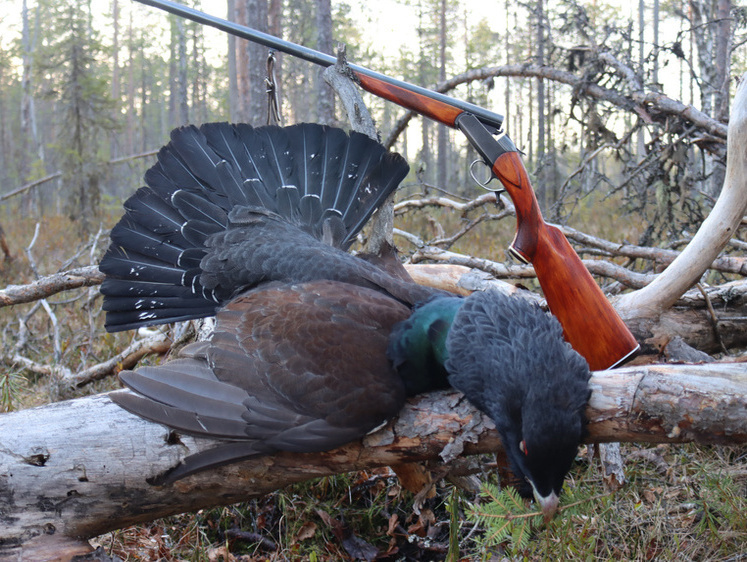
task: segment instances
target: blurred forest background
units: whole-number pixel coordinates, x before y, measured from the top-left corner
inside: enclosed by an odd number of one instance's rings
[[[660,252],[681,250],[710,210],[723,184],[729,104],[739,78],[747,69],[747,8],[732,0],[641,0],[637,2],[556,0],[389,0],[378,2],[327,0],[182,0],[187,4],[330,54],[338,43],[346,44],[348,61],[503,113],[506,130],[523,152],[546,219],[577,228],[572,240],[583,257],[603,257],[614,266],[594,269],[608,294],[642,286],[661,267]],[[142,184],[142,177],[175,126],[212,121],[245,121],[257,126],[268,122],[267,49],[128,0],[0,0],[0,247],[6,258],[0,271],[4,285],[25,284],[61,271],[96,265],[108,242],[108,231],[121,215],[121,203]],[[464,517],[465,501],[447,485],[419,516],[401,502],[404,494],[391,473],[385,470],[327,479],[236,507],[183,516],[113,534],[100,540],[126,559],[233,559],[225,544],[242,541],[245,559],[337,559],[354,554],[331,530],[342,521],[364,521],[353,529],[394,559],[443,559],[458,534],[449,535]],[[592,505],[564,518],[528,547],[526,533],[513,547],[513,556],[595,559],[745,559],[747,457],[739,449],[682,447],[630,448],[631,486],[612,503],[597,472],[585,463],[574,476],[589,487],[575,487],[570,499],[595,498]],[[468,174],[475,156],[460,134],[363,93],[385,144],[406,155],[411,165],[397,208],[398,247],[414,261],[426,259],[430,247],[501,261],[516,224],[509,213],[469,200],[483,193]],[[165,353],[164,345],[139,352],[133,334],[104,334],[97,287],[93,286],[1,310],[0,412],[114,388],[117,369],[150,353]],[[349,126],[318,66],[278,53],[274,70],[283,124],[309,121]],[[461,527],[462,552],[489,552],[468,542],[484,536],[476,523]],[[743,278],[733,269],[714,267],[707,276],[713,284]],[[742,256],[747,243],[738,231],[726,250]],[[631,243],[632,253],[620,256],[614,248],[621,242]],[[432,195],[447,195],[450,204],[427,202]]]
[[[674,218],[665,200],[700,193],[714,196],[722,180],[723,139],[706,137],[653,107],[650,116],[630,102],[630,93],[660,94],[693,106],[717,122],[726,122],[735,80],[745,69],[744,8],[728,0],[611,2],[541,1],[529,3],[502,0],[489,6],[478,0],[391,0],[381,4],[293,0],[228,0],[226,13],[213,13],[329,53],[338,42],[346,44],[349,61],[424,86],[442,85],[451,94],[506,115],[506,128],[525,155],[535,177],[541,206],[556,220],[574,210],[578,197],[599,188],[628,195],[629,211],[648,212],[644,219],[654,228]],[[185,123],[225,120],[265,124],[268,115],[265,87],[267,49],[130,1],[5,0],[0,23],[0,184],[6,217],[68,214],[83,232],[95,231],[101,223],[104,202],[117,202],[131,193],[172,128]],[[403,111],[392,104],[365,96],[385,141],[408,156],[419,182],[464,192],[471,189],[466,167],[472,159],[460,134],[419,118],[403,131],[389,138]],[[279,54],[275,72],[285,124],[304,121],[345,124],[330,88],[321,80],[319,67]],[[703,217],[698,203],[691,202],[687,221]]]

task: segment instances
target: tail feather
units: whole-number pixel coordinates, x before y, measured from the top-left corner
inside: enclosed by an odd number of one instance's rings
[[[246,424],[241,420],[237,421],[229,418],[202,415],[165,404],[127,392],[109,394],[112,400],[125,409],[137,415],[182,431],[192,434],[227,439],[246,438],[245,428]]]
[[[302,223],[300,204],[301,199],[298,188],[294,185],[285,185],[278,188],[276,193],[277,203],[277,207],[276,212],[294,225],[301,225]]]
[[[155,325],[185,321],[209,316],[215,313],[216,305],[213,301],[198,301],[205,306],[197,306],[177,308],[176,306],[169,308],[152,308],[145,310],[132,310],[119,312],[113,311],[107,311],[107,327],[110,331],[119,330],[131,330],[138,329],[144,326]]]
[[[113,244],[130,244],[140,248],[142,254],[148,255],[166,263],[177,263],[183,252],[183,248],[170,242],[167,238],[160,234],[142,229],[137,224],[130,221],[122,221],[121,226],[112,232],[111,237]],[[123,246],[117,246],[111,250],[121,252]]]
[[[269,190],[257,177],[252,179],[248,179],[243,182],[245,194],[247,201],[247,206],[253,206],[273,209],[275,207],[274,190],[271,194]]]
[[[192,318],[210,315],[227,299],[245,286],[223,286],[219,298],[202,286],[200,264],[215,234],[232,229],[232,211],[243,208],[261,208],[280,216],[287,223],[335,247],[347,249],[375,210],[396,187],[409,170],[405,161],[366,136],[318,125],[304,124],[284,128],[272,126],[257,128],[244,124],[211,123],[200,127],[188,126],[173,131],[170,143],[159,151],[158,161],[145,175],[147,186],[140,189],[125,203],[126,214],[112,232],[112,244],[100,264],[101,272],[124,283],[105,283],[102,287],[107,312],[114,306],[107,300],[116,301],[117,313],[107,314],[106,329],[114,331],[171,321],[172,316]],[[162,284],[173,284],[188,288],[160,303]],[[131,299],[132,314],[126,314],[126,299]],[[169,316],[167,309],[176,305],[175,315]],[[138,310],[146,300],[149,304],[146,310]],[[233,243],[231,237],[224,237],[224,243]],[[181,298],[195,303],[178,303]]]
[[[319,196],[315,194],[309,194],[302,197],[299,202],[299,208],[301,216],[304,218],[304,222],[302,226],[306,229],[312,231],[316,238],[321,238],[321,227],[320,222],[323,212]]]
[[[170,200],[166,200],[154,191],[146,187],[139,190],[125,202],[124,206],[126,213],[122,221],[118,224],[136,224],[146,231],[161,234],[169,235],[173,244],[183,244],[184,240],[180,238],[179,231],[184,220],[176,209],[171,205]],[[117,225],[113,232],[121,227]]]
[[[202,125],[201,130],[205,136],[209,145],[223,161],[218,165],[227,181],[228,177],[238,179],[236,183],[229,181],[221,182],[230,205],[254,205],[259,204],[250,198],[254,190],[243,188],[243,182],[249,180],[254,181],[258,180],[256,169],[247,154],[246,146],[242,143],[239,131],[242,125],[234,125],[234,127],[227,127],[220,123],[211,123]],[[234,163],[233,167],[228,163]]]
[[[386,153],[381,156],[381,165],[373,169],[371,174],[367,176],[352,194],[351,200],[347,208],[346,215],[358,219],[348,222],[347,227],[350,232],[359,232],[371,216],[366,213],[366,209],[377,209],[396,188],[401,180],[382,173],[391,165],[396,165],[394,160],[400,156],[393,153]],[[348,238],[345,242],[349,245],[353,243],[353,238]],[[378,190],[368,188],[374,185],[382,186]]]
[[[132,299],[146,299],[152,296],[154,300],[168,299],[171,298],[176,302],[180,299],[189,304],[195,304],[187,299],[193,295],[192,287],[162,283],[145,283],[133,284],[131,281],[112,278],[108,277],[102,283],[102,291],[107,290],[113,294],[123,296],[115,296],[107,297],[104,302],[105,310],[108,310],[111,304],[121,301],[123,303],[129,301],[131,306]],[[122,306],[121,308],[111,308],[111,310],[128,310]],[[214,302],[209,303],[214,306]]]
[[[188,221],[195,220],[213,224],[221,230],[225,229],[228,224],[228,219],[226,211],[221,207],[201,197],[197,193],[180,190],[174,193],[171,198],[172,203],[176,209],[180,212],[181,216]]]
[[[169,312],[177,312],[181,310],[183,315],[186,311],[194,312],[194,309],[205,306],[212,307],[215,305],[214,301],[207,301],[207,305],[203,304],[199,299],[185,299],[184,295],[172,296],[166,296],[158,293],[156,297],[145,296],[140,298],[141,304],[141,308],[146,308],[152,311],[157,311],[163,309]],[[106,311],[114,313],[120,312],[125,313],[133,312],[131,309],[131,297],[114,297],[107,300],[107,304]],[[168,285],[162,285],[152,284],[151,287],[155,293],[162,287],[168,287]]]
[[[222,159],[215,151],[208,146],[206,137],[196,126],[192,125],[174,131],[171,136],[171,142],[164,150],[169,150],[174,154],[176,162],[175,170],[183,172],[185,178],[182,183],[177,181],[178,185],[186,187],[200,187],[210,199],[220,183],[217,167]],[[171,166],[166,169],[171,173]]]
[[[102,260],[101,271],[111,278],[116,279],[131,279],[136,283],[161,283],[179,285],[187,287],[191,285],[192,280],[200,273],[191,271],[149,255],[142,254],[133,250],[126,250],[118,246],[111,246]]]
[[[362,187],[361,182],[366,179],[366,175],[360,173],[361,169],[365,169],[368,166],[373,155],[366,150],[362,139],[356,139],[350,143],[348,156],[342,174],[340,174],[339,183],[336,189],[336,195],[334,203],[334,208],[338,209],[342,212],[343,216],[348,216],[350,212],[351,204],[356,195],[356,191]]]
[[[201,374],[193,374],[189,371],[199,368],[209,372],[209,367],[191,359],[179,359],[157,368],[141,368],[137,372],[123,371],[120,375],[122,382],[135,392],[143,396],[142,400],[150,400],[166,405],[194,412],[198,418],[206,416],[217,419],[224,418],[238,423],[239,431],[232,437],[246,437],[242,415],[246,410],[242,402],[247,397],[247,393],[233,385],[226,384],[218,380],[213,376],[212,380]],[[187,431],[189,428],[178,428]]]
[[[181,463],[170,469],[149,479],[148,482],[157,486],[168,485],[187,476],[204,470],[208,468],[215,468],[268,453],[273,449],[266,447],[262,442],[240,441],[238,442],[231,442],[187,456]]]

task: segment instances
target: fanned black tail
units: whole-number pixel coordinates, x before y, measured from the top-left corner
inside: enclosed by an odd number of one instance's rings
[[[393,192],[409,170],[404,159],[362,134],[314,124],[254,128],[245,124],[211,123],[200,127],[190,126],[173,130],[170,143],[159,151],[158,162],[145,174],[146,186],[138,190],[125,204],[125,215],[111,232],[112,242],[99,267],[107,276],[102,286],[107,331],[116,331],[213,315],[239,287],[222,287],[221,291],[203,287],[201,262],[207,254],[211,236],[228,231],[231,217],[261,215],[282,218],[282,223],[293,226],[299,238],[312,237],[344,250],[348,248],[377,207]],[[230,235],[225,235],[222,244],[231,244]]]

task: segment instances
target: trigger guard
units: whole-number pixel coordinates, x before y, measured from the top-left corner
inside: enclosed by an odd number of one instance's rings
[[[490,178],[485,182],[480,181],[474,172],[474,168],[477,163],[481,164],[487,168],[490,169],[486,163],[482,160],[478,158],[471,163],[469,167],[469,173],[474,182],[481,186],[485,190],[493,192],[498,192],[503,191],[503,187],[499,185],[496,189],[489,187],[490,182],[497,178],[493,173],[491,168],[490,173]]]

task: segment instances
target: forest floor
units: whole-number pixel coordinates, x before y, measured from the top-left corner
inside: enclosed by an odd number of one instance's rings
[[[732,561],[747,560],[747,451],[722,447],[670,446],[643,447],[623,446],[627,483],[615,492],[607,490],[598,464],[582,454],[570,476],[562,505],[577,504],[571,509],[564,509],[546,526],[539,524],[526,530],[515,525],[510,536],[497,542],[490,539],[492,532],[512,521],[497,519],[488,525],[475,523],[474,512],[486,504],[486,499],[442,481],[436,486],[437,494],[414,513],[412,494],[402,491],[396,478],[388,469],[329,477],[281,490],[252,502],[173,517],[101,536],[93,541],[124,560],[259,561],[304,560],[419,560],[426,561],[449,560],[677,560]]]
[[[172,517],[102,535],[91,541],[122,560],[217,561],[451,560],[684,560],[725,561],[747,560],[747,447],[679,445],[642,446],[627,444],[622,447],[627,482],[617,490],[609,490],[598,463],[584,446],[568,479],[560,513],[546,526],[533,513],[531,506],[513,505],[513,496],[492,489],[475,492],[442,480],[435,485],[435,495],[418,506],[388,468],[323,478],[283,489],[251,502]],[[75,247],[74,226],[62,217],[46,218],[32,247],[35,221],[6,219],[3,225],[14,257],[1,271],[3,286],[33,281],[32,261],[41,275],[72,267],[94,263],[107,243],[104,235],[92,246]],[[128,336],[105,334],[96,286],[55,296],[49,303],[59,325],[60,361],[73,370],[103,361],[125,346]],[[31,374],[18,366],[7,366],[0,375],[0,411],[29,407],[51,401],[118,388],[114,376],[74,391],[60,387],[42,376]],[[22,332],[27,331],[22,352],[38,362],[53,363],[52,317],[38,302],[0,310],[4,351],[15,349]],[[482,457],[479,481],[497,483],[494,458]]]

